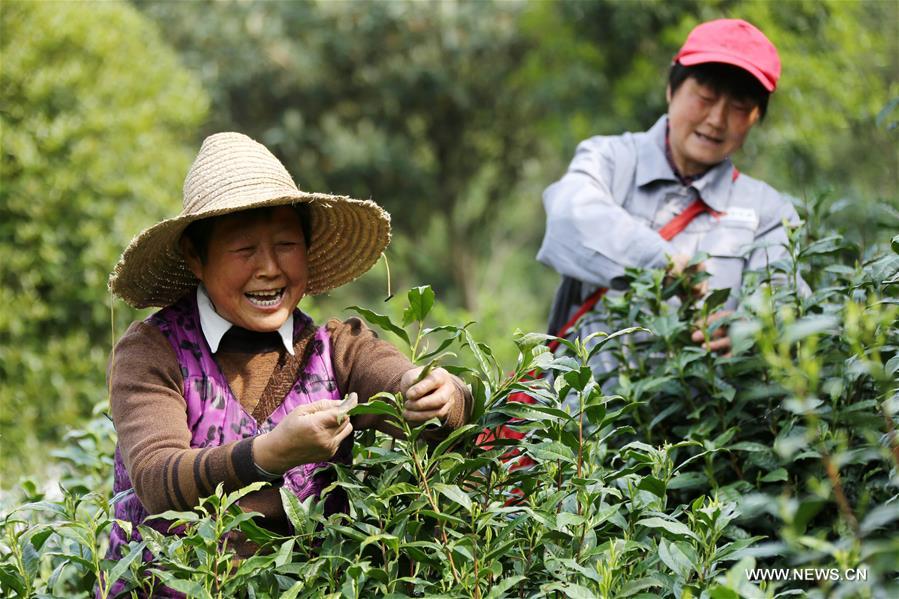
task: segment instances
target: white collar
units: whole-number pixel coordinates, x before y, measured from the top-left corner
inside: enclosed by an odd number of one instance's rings
[[[199,284],[197,288],[197,302],[201,328],[212,353],[216,353],[223,337],[234,325],[217,313],[203,285]],[[286,349],[293,356],[295,352],[293,345],[293,332],[294,318],[292,312],[284,323],[277,331]]]

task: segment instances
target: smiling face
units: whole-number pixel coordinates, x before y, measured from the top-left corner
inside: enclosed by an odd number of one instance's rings
[[[717,91],[711,86],[699,83],[694,77],[688,77],[673,94],[669,86],[668,91],[669,144],[674,162],[681,174],[687,176],[697,175],[716,165],[741,147],[749,131],[760,118],[759,106],[746,99],[737,99],[726,93]]]
[[[215,218],[211,231],[204,261],[186,236],[182,240],[182,248],[188,267],[203,284],[218,314],[233,324],[252,331],[269,332],[279,330],[305,293],[308,278],[305,243],[302,231],[300,218],[295,209],[288,205],[265,210],[238,213]]]

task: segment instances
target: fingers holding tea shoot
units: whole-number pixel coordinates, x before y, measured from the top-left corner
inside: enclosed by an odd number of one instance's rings
[[[442,368],[436,368],[426,373],[433,363],[420,371],[413,369],[407,372],[401,384],[406,401],[404,405],[404,418],[411,423],[420,424],[432,418],[446,419],[453,404],[457,390],[451,374]]]
[[[707,319],[698,323],[698,327],[691,335],[691,339],[694,343],[701,344],[709,351],[718,353],[730,351],[732,345],[727,324],[723,323],[713,328],[712,325],[718,321],[727,318],[734,313],[730,310],[721,310],[709,315]],[[706,338],[706,331],[708,331],[708,341]]]
[[[342,424],[347,415],[350,410],[358,405],[358,397],[356,392],[351,392],[341,401],[337,407],[337,421],[338,425]]]

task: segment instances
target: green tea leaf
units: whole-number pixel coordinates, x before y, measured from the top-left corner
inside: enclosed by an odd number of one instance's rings
[[[262,481],[258,481],[249,484],[231,493],[226,494],[223,499],[221,506],[221,512],[225,512],[230,507],[235,504],[241,499],[251,493],[257,492],[263,488],[270,486],[270,483]]]
[[[651,577],[644,577],[639,579],[627,581],[623,586],[619,595],[621,597],[629,597],[633,596],[637,593],[646,589],[661,587],[663,583],[661,581]]]
[[[673,571],[681,578],[685,579],[692,570],[693,566],[686,554],[674,542],[670,542],[662,538],[659,542],[659,558]]]
[[[727,301],[732,290],[728,287],[713,290],[703,302],[703,307],[710,313]]]
[[[27,577],[32,580],[36,577],[41,561],[41,556],[35,548],[30,542],[26,542],[21,545],[22,563]]]
[[[177,578],[174,574],[156,569],[153,572],[160,577],[164,585],[176,591],[178,591],[190,597],[208,597],[209,595],[200,583],[196,581],[188,580]]]
[[[661,528],[677,536],[693,538],[698,541],[700,539],[689,528],[680,522],[668,520],[658,517],[652,517],[639,520],[636,524],[651,528]]]
[[[666,498],[666,487],[664,482],[652,476],[646,476],[642,478],[637,486],[638,489],[645,490],[650,492],[661,498]]]
[[[556,530],[567,532],[573,531],[573,527],[582,526],[586,521],[584,517],[577,514],[566,512],[562,512],[556,515]]]
[[[536,445],[528,446],[526,451],[537,460],[542,462],[549,461],[563,461],[569,463],[575,463],[575,456],[572,450],[564,444],[556,442],[549,442]]]
[[[588,360],[597,353],[603,350],[608,343],[619,338],[638,332],[653,333],[649,329],[642,327],[637,326],[633,327],[628,327],[603,336],[592,346],[588,354]],[[592,335],[585,340],[585,343],[595,337]]]
[[[287,591],[280,595],[281,599],[296,599],[304,588],[304,584],[302,581],[298,581],[291,586]]]
[[[899,521],[899,504],[894,502],[889,504],[880,505],[871,510],[864,518],[861,523],[859,530],[861,534],[866,535],[895,522]]]
[[[364,539],[360,545],[360,550],[369,545],[379,543],[385,543],[393,552],[399,549],[399,539],[395,535],[384,533],[379,533],[368,536]]]
[[[22,597],[26,595],[26,588],[24,579],[19,575],[15,567],[13,564],[5,563],[0,565],[0,583],[4,589],[13,590],[17,593],[17,596]]]
[[[180,511],[168,510],[159,514],[150,515],[147,519],[153,519],[166,520],[171,522],[173,526],[187,523],[198,522],[202,517],[194,511]]]
[[[307,529],[308,507],[299,501],[296,495],[288,489],[280,486],[279,491],[282,503],[285,513],[296,531],[304,531]]]
[[[526,577],[522,575],[518,575],[514,576],[506,577],[497,582],[490,590],[484,599],[499,599],[507,596],[507,592],[513,587],[526,579]]]
[[[422,509],[419,513],[433,518],[439,522],[461,527],[466,527],[466,522],[457,516],[443,512],[439,512],[439,513],[429,509]]]
[[[783,468],[779,468],[759,478],[761,482],[767,482],[788,481],[788,476],[787,471]]]
[[[596,595],[589,589],[581,585],[573,583],[552,583],[541,585],[541,591],[547,594],[551,591],[556,591],[561,593],[563,597],[574,599],[595,599]]]
[[[408,335],[403,328],[394,324],[388,316],[379,314],[368,309],[357,306],[352,306],[345,308],[355,312],[362,316],[369,323],[378,327],[382,330],[391,332],[396,335],[406,343],[406,345],[411,345]]]
[[[440,483],[434,483],[432,487],[447,498],[463,507],[466,511],[471,511],[472,507],[471,498],[461,489],[457,485]]]
[[[492,369],[487,357],[483,350],[482,345],[478,343],[467,329],[465,329],[464,334],[466,341],[466,346],[469,348],[476,359],[480,368],[481,373],[486,377],[488,381],[491,380]]]
[[[147,543],[145,540],[129,548],[129,552],[121,559],[117,561],[115,565],[108,573],[106,580],[110,586],[120,579],[130,567],[131,564],[137,560],[142,559],[143,553]]]
[[[841,235],[834,235],[816,241],[800,251],[800,256],[805,256],[826,254],[830,254],[840,250],[846,247],[844,243]]]
[[[819,335],[825,333],[835,333],[839,322],[838,318],[831,316],[811,316],[800,320],[793,324],[787,326],[784,330],[782,339],[786,343],[791,344],[813,335]]]
[[[363,414],[371,414],[392,416],[397,418],[401,417],[402,411],[395,406],[380,400],[371,400],[368,402],[360,404],[348,411],[348,415],[353,416]]]
[[[403,326],[407,326],[413,322],[419,321],[424,321],[431,309],[435,300],[435,296],[434,292],[430,286],[423,286],[410,289],[407,295],[408,301],[408,306],[404,312],[403,317]]]
[[[31,543],[37,551],[40,551],[46,541],[54,532],[51,526],[43,530],[39,530],[31,535],[30,540]]]
[[[470,431],[480,428],[474,424],[468,424],[454,430],[442,441],[438,445],[431,453],[432,458],[437,457],[441,455],[456,442],[455,441]]]

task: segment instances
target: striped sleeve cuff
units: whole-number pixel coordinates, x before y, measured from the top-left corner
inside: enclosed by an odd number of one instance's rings
[[[236,474],[243,486],[260,480],[253,458],[252,451],[253,437],[249,437],[238,442],[234,445],[231,455],[232,463]]]
[[[254,437],[249,437],[236,443],[232,451],[232,462],[236,473],[242,484],[246,485],[260,480],[270,482],[280,480],[282,476],[268,472],[257,465],[253,457],[253,445]]]

